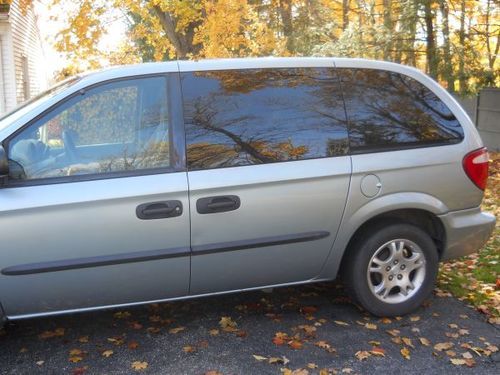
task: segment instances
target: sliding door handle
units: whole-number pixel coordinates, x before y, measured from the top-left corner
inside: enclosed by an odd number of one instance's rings
[[[234,195],[229,195],[225,196],[218,196],[202,198],[197,200],[196,204],[197,212],[201,214],[207,214],[225,212],[236,210],[240,207],[241,203],[240,198]]]

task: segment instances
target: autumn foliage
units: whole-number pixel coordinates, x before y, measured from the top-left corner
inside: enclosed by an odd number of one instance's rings
[[[494,86],[500,83],[500,64],[497,58],[500,46],[500,14],[497,1],[487,0],[263,0],[82,0],[77,3],[71,0],[51,0],[52,6],[64,8],[64,26],[55,39],[55,49],[65,54],[70,63],[63,76],[82,70],[108,65],[176,59],[257,56],[343,56],[382,59],[419,67],[437,79],[451,91],[458,91],[462,94],[473,92],[484,86]],[[99,43],[106,34],[111,23],[124,21],[128,24],[127,38],[116,51],[102,50]],[[20,0],[25,7],[35,0]]]

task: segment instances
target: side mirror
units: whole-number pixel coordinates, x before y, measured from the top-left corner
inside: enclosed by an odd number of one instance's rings
[[[4,149],[2,145],[0,145],[0,186],[2,186],[5,182],[9,174],[9,166],[7,154]]]

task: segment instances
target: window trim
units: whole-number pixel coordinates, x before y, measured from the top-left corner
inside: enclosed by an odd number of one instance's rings
[[[138,170],[122,171],[117,171],[102,173],[92,173],[80,175],[22,180],[16,180],[8,179],[2,188],[11,188],[31,186],[49,185],[65,183],[70,183],[111,179],[180,172],[186,171],[185,144],[181,139],[185,139],[184,132],[184,124],[182,115],[182,101],[179,107],[180,89],[180,80],[178,72],[170,72],[166,73],[161,73],[138,75],[121,77],[102,81],[85,87],[65,97],[30,120],[6,138],[2,144],[8,156],[10,141],[19,134],[44,117],[87,90],[117,82],[137,80],[151,78],[163,78],[166,85],[168,115],[169,147],[170,167],[147,168]]]

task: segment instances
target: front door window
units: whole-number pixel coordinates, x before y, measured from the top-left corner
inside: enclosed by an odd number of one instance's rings
[[[152,77],[107,83],[81,92],[42,117],[17,135],[9,143],[9,158],[11,162],[11,180],[28,180],[81,175],[102,174],[160,168],[168,168],[170,164],[170,152],[168,130],[167,82],[165,77]]]

